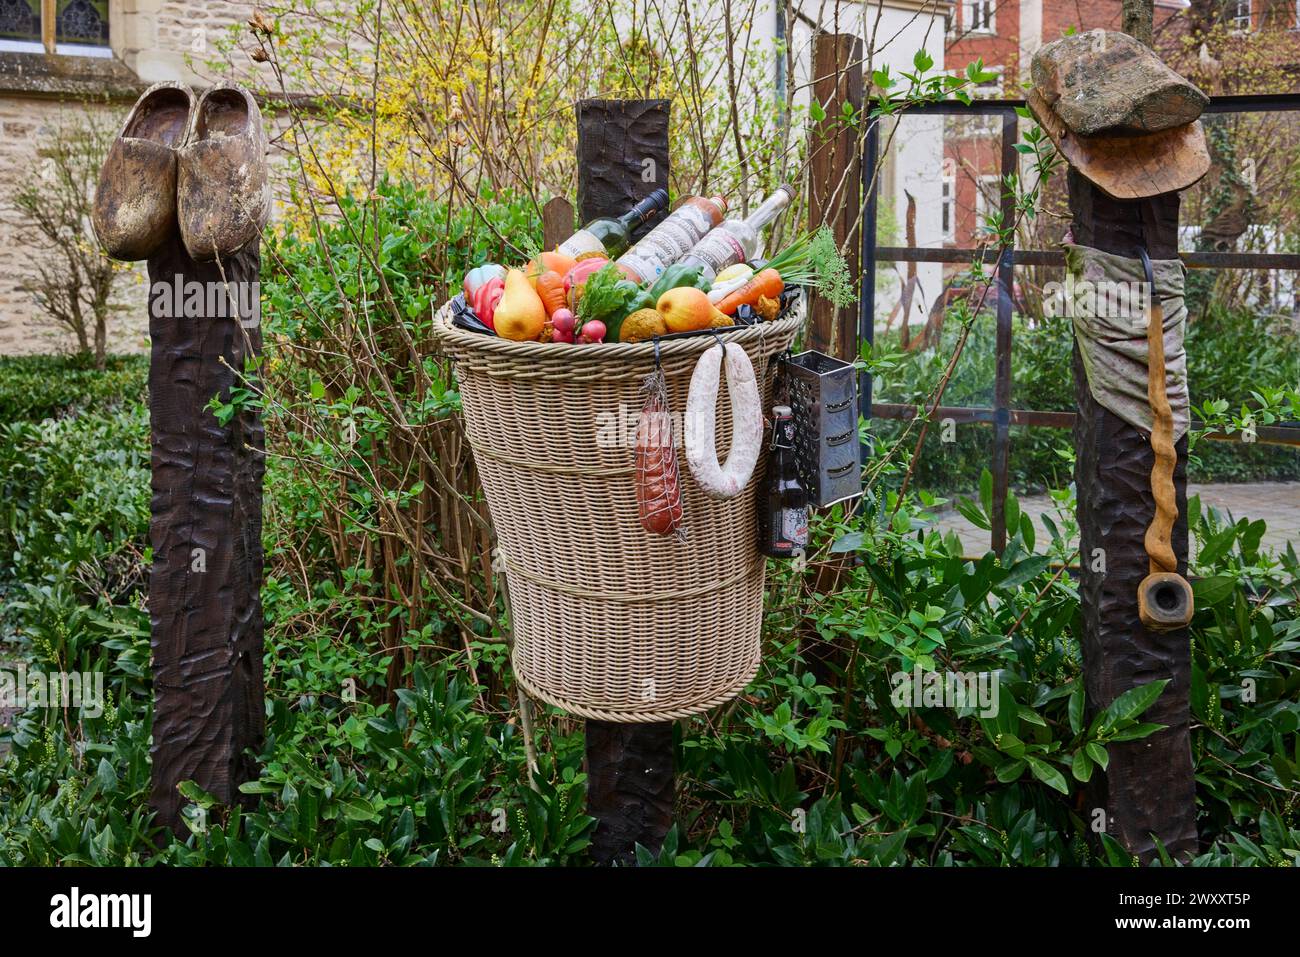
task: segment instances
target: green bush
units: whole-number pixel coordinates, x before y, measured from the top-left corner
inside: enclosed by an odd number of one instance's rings
[[[1186,341],[1192,406],[1214,399],[1228,399],[1234,406],[1252,402],[1251,391],[1261,386],[1292,387],[1300,380],[1300,341],[1289,319],[1214,307],[1189,324]],[[1013,408],[1073,412],[1072,333],[1068,320],[1056,320],[1030,325],[1015,317],[1012,357]],[[1200,443],[1188,469],[1193,482],[1287,481],[1300,479],[1300,452],[1290,447],[1208,441]],[[939,492],[970,492],[991,458],[992,430],[987,424],[958,425],[954,442],[944,442],[935,428],[928,437],[917,475],[921,486]],[[1012,427],[1010,453],[1012,487],[1025,493],[1062,487],[1071,481],[1070,432],[1048,428]],[[982,314],[976,320],[943,399],[943,406],[992,406],[994,402],[995,323],[991,314]],[[947,325],[940,348],[909,354],[887,377],[876,381],[875,396],[881,402],[923,403],[955,349],[959,328]],[[871,427],[885,439],[899,434],[899,424],[879,419]],[[894,335],[878,344],[878,352],[897,347]]]
[[[525,786],[524,748],[517,725],[501,720],[511,701],[475,679],[463,651],[412,664],[392,703],[366,695],[393,662],[368,650],[383,622],[359,593],[325,579],[311,595],[299,594],[273,573],[266,582],[268,725],[259,778],[245,787],[249,806],[229,809],[188,785],[193,833],[183,840],[159,834],[146,805],[149,770],[148,624],[138,583],[147,523],[147,418],[138,405],[20,429],[14,452],[0,462],[0,479],[28,491],[8,515],[11,526],[28,530],[12,540],[5,625],[21,656],[51,668],[106,671],[110,702],[103,715],[68,726],[61,711],[27,710],[11,735],[13,752],[0,768],[0,861],[9,864],[583,864],[593,822],[584,812],[581,735],[541,715],[539,790]],[[1148,734],[1140,712],[1161,689],[1151,685],[1098,721],[1082,721],[1077,590],[1048,565],[1064,555],[1062,539],[1039,541],[1010,501],[1012,541],[1004,560],[961,561],[956,543],[927,529],[928,509],[909,501],[888,518],[888,501],[872,499],[859,517],[847,522],[837,509],[816,524],[816,543],[866,557],[834,593],[799,599],[800,575],[790,564],[773,566],[763,669],[744,697],[706,721],[683,722],[678,748],[680,820],[659,855],[641,854],[642,864],[889,864],[962,865],[1131,864],[1114,842],[1094,843],[1075,800],[1106,755],[1106,743]],[[1298,855],[1296,730],[1300,720],[1295,681],[1300,624],[1289,602],[1259,596],[1294,595],[1298,562],[1259,553],[1261,525],[1194,510],[1201,541],[1192,694],[1203,864],[1276,865]],[[893,704],[891,674],[940,664],[999,677],[1000,713]],[[799,654],[808,637],[838,641],[853,651],[849,696],[823,683]],[[477,665],[508,684],[503,644],[476,642]],[[986,496],[962,508],[977,521],[988,521]],[[361,687],[356,702],[340,693],[349,677]],[[1254,679],[1255,701],[1242,698],[1243,676]]]
[[[372,530],[382,512],[359,467],[392,470],[379,491],[406,505],[418,499],[394,462],[397,421],[454,425],[455,385],[429,356],[415,369],[401,339],[365,340],[381,347],[369,365],[303,359],[322,335],[346,342],[337,320],[346,305],[374,307],[379,293],[352,229],[369,245],[373,218],[358,206],[327,232],[331,251],[357,281],[337,289],[315,246],[290,238],[275,247],[293,273],[267,276],[269,355],[291,404],[266,409],[273,452],[268,458],[265,588],[268,731],[245,807],[225,808],[188,784],[190,835],[160,835],[147,808],[151,714],[147,609],[148,417],[139,392],[117,392],[88,375],[54,420],[9,422],[0,441],[0,633],[4,653],[50,669],[104,671],[110,699],[104,713],[69,723],[62,711],[31,708],[19,716],[0,774],[0,864],[583,864],[594,821],[585,815],[582,734],[546,708],[537,716],[537,789],[529,788],[503,634],[481,621],[465,628],[439,597],[425,592],[414,610],[400,603],[407,555]],[[765,663],[744,696],[705,719],[679,723],[677,825],[659,854],[640,853],[642,864],[1130,865],[1119,846],[1094,840],[1078,803],[1113,742],[1149,735],[1141,713],[1163,689],[1148,684],[1093,721],[1083,718],[1077,588],[1051,564],[1068,557],[1070,498],[1061,492],[1062,532],[1043,542],[1009,499],[1010,546],[1002,559],[961,560],[959,543],[934,532],[932,487],[958,474],[927,463],[906,500],[895,498],[902,465],[888,460],[876,488],[851,518],[838,507],[814,522],[815,569],[851,555],[834,590],[789,563],[773,564],[764,623]],[[1276,865],[1300,860],[1297,557],[1261,554],[1262,522],[1227,521],[1194,505],[1190,517],[1200,541],[1191,696],[1202,864]],[[536,228],[526,204],[496,203],[485,228],[402,187],[389,187],[391,203],[379,220],[382,269],[413,342],[427,335],[428,313],[467,262],[512,256],[499,237]],[[998,676],[1000,711],[895,704],[892,676],[919,666]],[[1068,407],[1068,339],[1047,328],[1019,331],[1018,379],[1043,407]],[[979,324],[947,401],[954,405],[991,403],[991,326]],[[988,429],[970,426],[944,455],[962,456],[972,477],[988,462]],[[944,359],[923,353],[903,363],[900,388],[919,394]],[[1067,436],[1040,429],[1042,462],[1021,458],[1023,475],[1049,476]],[[960,507],[977,524],[988,524],[991,485],[976,478],[981,497]],[[827,641],[845,650],[829,667],[804,658]],[[378,390],[359,391],[383,371],[402,409]],[[450,253],[428,237],[439,229],[456,237]],[[356,427],[355,448],[339,447],[345,421]],[[433,546],[443,530],[436,510],[427,512]],[[344,538],[357,545],[350,562],[337,559]],[[349,477],[323,488],[320,475]]]
[[[144,395],[148,359],[144,356],[111,355],[106,358],[106,369],[97,371],[91,358],[39,355],[20,357],[0,357],[0,422],[27,420],[37,421],[66,414],[79,409],[125,400],[137,400]]]

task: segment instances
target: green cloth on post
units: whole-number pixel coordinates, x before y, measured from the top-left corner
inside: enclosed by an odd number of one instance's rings
[[[1066,243],[1065,250],[1067,273],[1065,308],[1073,323],[1090,391],[1097,402],[1134,427],[1150,435],[1153,419],[1148,397],[1148,306],[1150,293],[1141,259],[1118,256],[1088,247]],[[1164,344],[1167,392],[1173,415],[1173,438],[1176,443],[1189,427],[1189,402],[1184,345],[1186,310],[1184,300],[1185,266],[1176,260],[1151,260],[1155,285],[1164,313]]]

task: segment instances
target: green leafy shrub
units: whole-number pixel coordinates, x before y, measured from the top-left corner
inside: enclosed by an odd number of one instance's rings
[[[267,735],[244,806],[228,808],[187,784],[189,834],[160,836],[148,810],[150,713],[148,626],[144,597],[148,511],[148,416],[138,394],[115,405],[90,381],[62,419],[10,423],[0,442],[0,576],[3,653],[49,668],[103,671],[109,696],[103,714],[68,722],[62,711],[25,710],[9,736],[12,752],[0,766],[0,864],[584,864],[593,822],[585,813],[582,734],[549,709],[538,714],[536,791],[529,786],[503,636],[491,622],[467,622],[442,594],[405,594],[409,557],[374,527],[404,514],[439,548],[445,520],[403,473],[409,441],[443,430],[457,441],[455,384],[433,354],[408,355],[401,338],[348,340],[341,313],[379,295],[365,265],[375,211],[360,205],[325,235],[333,253],[362,279],[339,291],[316,246],[289,239],[277,247],[290,272],[274,272],[267,318],[272,388],[266,411],[272,444],[267,480]],[[934,531],[932,516],[946,502],[926,489],[899,498],[902,464],[886,459],[864,506],[851,516],[838,507],[816,520],[809,569],[774,563],[765,618],[763,670],[742,696],[704,719],[678,723],[678,823],[658,853],[639,852],[642,865],[1131,865],[1114,841],[1095,842],[1078,799],[1107,761],[1109,744],[1152,733],[1142,714],[1163,690],[1158,683],[1136,689],[1095,717],[1082,708],[1078,591],[1058,563],[1071,559],[1072,497],[1064,490],[1045,541],[1011,497],[1006,504],[1011,541],[1004,557],[963,561],[958,541]],[[1201,864],[1274,865],[1300,860],[1300,700],[1296,556],[1261,553],[1262,523],[1228,520],[1193,501],[1190,515],[1201,543],[1193,629],[1192,742],[1198,785]],[[429,311],[469,257],[502,258],[507,252],[470,223],[453,262],[428,245],[427,232],[449,220],[418,193],[397,187],[377,236],[402,327],[422,343]],[[998,709],[897,700],[900,676],[917,669],[997,677]],[[970,374],[954,381],[961,404],[987,404],[988,330],[975,329]],[[312,355],[323,339],[365,350],[366,361],[333,365]],[[987,474],[962,514],[986,526],[993,496]],[[1052,338],[1024,360],[1055,369],[1068,349]],[[533,214],[506,202],[494,215],[522,230]],[[399,409],[375,381],[393,382]],[[404,419],[431,431],[402,433]],[[337,439],[352,424],[354,445]]]
[[[109,355],[106,359],[106,369],[95,370],[93,358],[85,356],[70,357],[39,355],[19,357],[0,357],[0,421],[9,422],[24,420],[37,421],[70,413],[78,409],[125,400],[138,401],[144,393],[148,359],[143,356]]]
[[[1186,343],[1192,404],[1197,407],[1212,399],[1225,399],[1235,406],[1252,401],[1251,391],[1266,386],[1293,388],[1300,379],[1300,341],[1289,319],[1213,306],[1188,325]],[[1013,408],[1073,412],[1072,329],[1064,318],[1029,325],[1019,316],[1015,317],[1012,357]],[[1188,472],[1193,482],[1237,482],[1300,479],[1300,453],[1289,447],[1207,441],[1199,444]],[[992,454],[992,429],[984,424],[957,425],[954,442],[944,442],[937,429],[932,428],[916,473],[922,487],[938,492],[970,492]],[[1056,429],[1017,427],[1011,429],[1010,460],[1012,488],[1029,492],[1061,487],[1071,481],[1070,433]],[[995,326],[991,313],[977,317],[942,402],[946,406],[994,406]],[[959,329],[949,322],[939,348],[910,353],[875,385],[878,402],[923,403],[953,352]],[[877,419],[872,429],[886,440],[900,432],[899,424]],[[893,334],[876,347],[883,355],[898,346]]]

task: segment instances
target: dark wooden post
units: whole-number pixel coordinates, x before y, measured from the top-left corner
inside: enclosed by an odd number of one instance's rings
[[[588,812],[598,820],[590,854],[597,863],[634,863],[637,843],[657,853],[672,822],[674,797],[673,722],[637,724],[586,721],[586,747],[588,778]],[[620,215],[656,188],[667,188],[669,169],[668,135],[669,102],[665,100],[595,100],[580,101],[577,108],[578,220],[584,223],[601,216]]]
[[[1142,283],[1154,302],[1123,313],[1109,329],[1140,330],[1146,348],[1153,340],[1160,350],[1140,353],[1151,365],[1142,373],[1151,409],[1151,431],[1139,429],[1125,405],[1103,395],[1117,369],[1092,362],[1098,381],[1090,385],[1082,353],[1115,348],[1080,344],[1077,334],[1072,365],[1078,413],[1075,424],[1077,506],[1081,543],[1082,656],[1089,714],[1094,715],[1130,689],[1162,679],[1169,683],[1140,720],[1166,726],[1141,740],[1108,745],[1109,766],[1091,782],[1093,821],[1143,861],[1155,858],[1161,846],[1174,857],[1189,857],[1197,848],[1195,781],[1190,749],[1190,600],[1162,619],[1144,618],[1139,595],[1148,576],[1172,578],[1190,595],[1184,579],[1187,567],[1186,436],[1172,446],[1172,484],[1153,474],[1158,448],[1170,449],[1170,425],[1155,410],[1173,400],[1151,384],[1168,380],[1163,357],[1163,321],[1155,291]],[[1162,64],[1150,51],[1123,35],[1096,31],[1048,44],[1034,58],[1030,106],[1071,164],[1067,178],[1074,244],[1139,263],[1143,251],[1152,260],[1178,259],[1179,192],[1209,169],[1197,118],[1205,96]],[[1156,530],[1163,518],[1173,521],[1168,552]],[[1083,302],[1079,317],[1112,319]],[[1187,391],[1181,390],[1176,412],[1186,418]],[[1088,335],[1086,323],[1076,323],[1076,333]]]
[[[856,35],[819,33],[814,38],[812,96],[826,114],[813,124],[809,133],[809,228],[829,227],[846,261],[854,287],[862,289],[863,303],[840,307],[814,294],[810,296],[805,346],[853,362],[859,355],[859,335],[869,337],[874,327],[874,295],[867,292],[868,285],[874,289],[874,262],[868,276],[863,274],[862,248],[874,244],[875,204],[864,203],[863,188],[871,186],[879,144],[875,131],[847,124],[843,111],[847,104],[865,125],[862,39]],[[801,644],[801,655],[820,684],[839,685],[836,673],[843,669],[848,649],[843,642],[825,639],[813,629],[806,629]],[[836,590],[848,564],[855,560],[849,552],[817,565],[815,590],[824,593]],[[870,221],[872,234],[863,236],[864,219]],[[864,155],[871,158],[870,166],[864,163]]]
[[[157,810],[160,823],[184,834],[178,784],[189,779],[227,805],[239,800],[239,784],[257,775],[246,750],[260,746],[264,728],[263,682],[262,549],[261,538],[264,431],[258,412],[241,410],[223,426],[207,407],[214,395],[228,399],[249,361],[261,355],[257,294],[260,259],[258,241],[222,263],[196,263],[186,253],[179,235],[173,235],[149,258],[151,361],[149,377],[152,459],[151,543],[153,556],[149,593],[154,698],[151,805]]]
[[[1077,509],[1081,543],[1080,593],[1083,619],[1082,647],[1089,712],[1095,713],[1128,689],[1165,677],[1170,684],[1141,719],[1168,726],[1142,740],[1110,745],[1108,771],[1095,777],[1094,805],[1104,811],[1105,830],[1145,860],[1156,856],[1153,834],[1174,857],[1196,850],[1195,784],[1190,749],[1190,648],[1187,628],[1157,633],[1145,627],[1139,619],[1137,593],[1150,568],[1144,537],[1155,509],[1150,480],[1155,457],[1146,435],[1097,402],[1090,391],[1077,342],[1074,346],[1073,371],[1078,414],[1075,423]],[[1178,193],[1166,193],[1147,201],[1113,201],[1076,171],[1069,171],[1069,192],[1075,242],[1129,258],[1140,244],[1153,259],[1177,259]],[[1187,571],[1186,462],[1187,438],[1178,441],[1174,479],[1178,513],[1171,541],[1181,575]]]
[[[847,124],[843,112],[846,103],[865,124],[862,38],[855,35],[818,33],[814,39],[812,97],[825,112],[825,117],[813,125],[809,135],[809,225],[812,229],[824,224],[830,228],[855,280],[861,275],[863,176],[872,177],[874,169],[863,170],[863,130]],[[807,346],[852,361],[858,356],[858,309],[853,305],[837,308],[830,301],[813,296],[810,302]]]

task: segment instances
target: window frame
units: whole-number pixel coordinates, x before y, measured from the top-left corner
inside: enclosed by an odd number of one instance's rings
[[[950,172],[941,174],[940,211],[941,241],[953,244],[956,240],[956,178],[955,173]]]
[[[1233,33],[1240,34],[1253,32],[1253,0],[1234,0],[1234,10],[1229,18],[1229,26]],[[1242,10],[1243,4],[1245,9],[1243,15]]]
[[[43,53],[48,55],[79,56],[109,58],[113,56],[111,45],[111,26],[109,42],[101,44],[59,42],[57,38],[58,20],[57,0],[40,0],[40,13],[41,40],[31,40],[0,37],[0,52]]]
[[[999,208],[1003,190],[1002,176],[997,173],[981,173],[975,179],[975,201],[974,205],[975,221],[974,225],[976,237],[983,237],[988,235],[985,221],[991,210],[991,205]],[[986,189],[986,185],[992,185],[992,197]]]
[[[963,22],[962,26],[965,33],[989,36],[996,36],[996,0],[964,0],[962,18]],[[984,22],[978,26],[974,25],[974,21],[978,18],[976,11],[982,11],[984,15]]]

